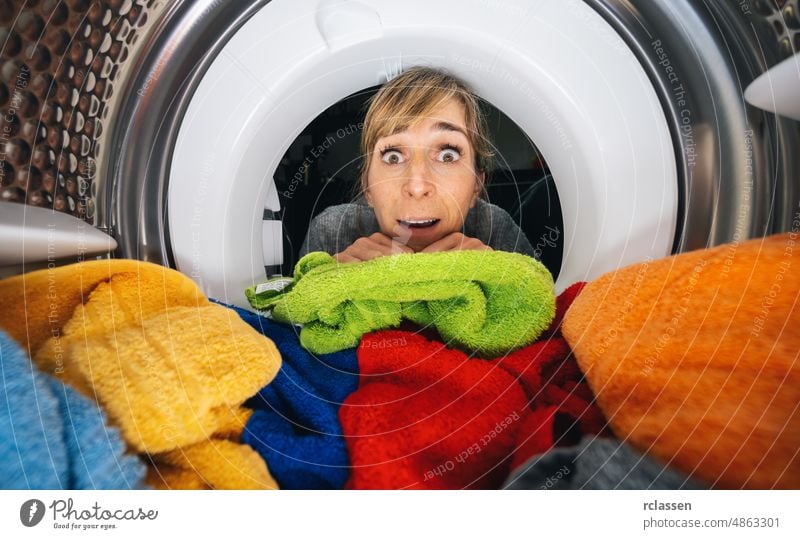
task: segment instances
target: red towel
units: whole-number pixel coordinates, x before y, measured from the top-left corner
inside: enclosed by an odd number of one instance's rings
[[[351,461],[352,473],[346,487],[391,489],[400,488],[498,488],[515,466],[555,445],[575,444],[583,434],[602,432],[605,422],[560,332],[560,323],[566,309],[583,286],[579,282],[558,297],[556,317],[544,339],[501,358],[487,359],[469,357],[461,351],[449,349],[440,341],[409,331],[396,330],[375,332],[364,336],[357,352],[360,370],[359,388],[344,401],[339,414]]]

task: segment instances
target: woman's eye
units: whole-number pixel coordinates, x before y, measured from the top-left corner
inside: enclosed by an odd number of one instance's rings
[[[402,162],[403,160],[402,154],[398,151],[394,150],[387,150],[382,155],[382,159],[384,163],[391,164],[397,164]]]
[[[447,148],[440,151],[438,155],[438,159],[443,162],[454,162],[458,160],[461,156],[459,152],[455,149],[451,148]]]

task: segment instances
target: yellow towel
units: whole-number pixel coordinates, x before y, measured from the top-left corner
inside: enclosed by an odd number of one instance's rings
[[[145,317],[152,313],[163,312],[174,306],[203,306],[209,303],[191,279],[169,268],[134,260],[119,260],[110,259],[90,261],[40,270],[0,280],[0,303],[4,308],[3,327],[10,336],[26,347],[30,358],[46,340],[57,334],[62,326],[71,318],[77,306],[85,302],[89,294],[99,283],[108,281],[114,274],[131,273],[141,280],[140,285],[130,290],[133,302],[127,305],[126,311]],[[150,293],[141,293],[143,287],[147,287]]]
[[[225,440],[214,439],[153,456],[158,474],[148,473],[147,483],[156,488],[181,489],[278,489],[277,484],[270,474],[263,460],[257,452],[248,446]]]
[[[254,453],[236,441],[249,413],[240,405],[275,377],[280,367],[280,356],[274,344],[242,321],[234,311],[208,302],[191,279],[177,272],[154,264],[125,260],[102,260],[38,271],[0,281],[0,302],[16,313],[3,321],[4,329],[30,351],[39,368],[62,379],[98,402],[121,431],[132,450],[153,455],[151,462],[187,472],[199,474],[199,480],[164,482],[163,486],[203,484],[223,488],[275,487],[266,467],[252,458]],[[157,456],[182,454],[178,461]]]
[[[586,286],[566,314],[562,330],[616,435],[642,450],[714,486],[726,488],[800,488],[800,316],[800,235],[791,233],[703,250],[630,266],[605,275]]]

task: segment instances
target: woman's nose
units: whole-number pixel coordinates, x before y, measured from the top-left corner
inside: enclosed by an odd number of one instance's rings
[[[431,172],[424,156],[420,156],[418,152],[411,161],[407,177],[403,184],[403,193],[416,198],[420,198],[431,195],[434,191],[435,187],[430,177]]]

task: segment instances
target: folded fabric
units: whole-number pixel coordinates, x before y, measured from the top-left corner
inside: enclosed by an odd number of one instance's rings
[[[0,281],[0,304],[29,306],[22,321],[5,318],[0,324],[11,327],[12,333],[33,351],[34,364],[98,402],[134,452],[148,453],[148,461],[158,467],[160,455],[215,439],[225,439],[234,443],[250,414],[241,404],[274,378],[280,366],[280,356],[273,343],[249,327],[232,310],[209,303],[189,278],[168,268],[141,262],[101,260],[38,271]],[[255,476],[266,489],[275,485],[264,466],[240,470],[240,488],[250,487]],[[216,454],[219,467],[225,467],[226,453],[203,453],[201,458]],[[187,469],[200,471],[203,467],[200,463]]]
[[[640,490],[653,490],[699,489],[708,488],[704,483],[695,480],[638,452],[625,443],[612,437],[587,436],[578,444],[567,447],[555,447],[544,453],[533,457],[516,469],[503,485],[502,489],[521,490],[576,490],[580,489],[603,490],[621,489]]]
[[[797,354],[800,349],[800,244],[795,232],[683,254],[630,266],[603,276],[588,285],[566,313],[563,332],[616,435],[638,449],[717,488],[800,488],[800,365]]]
[[[210,439],[202,442],[153,456],[154,462],[158,464],[148,471],[148,483],[162,489],[277,489],[278,485],[270,474],[266,464],[259,454],[249,446],[224,439]]]
[[[275,343],[282,356],[281,369],[274,380],[245,404],[254,410],[241,435],[242,442],[251,445],[266,461],[272,474],[282,489],[342,489],[349,475],[349,460],[337,413],[342,401],[358,387],[358,365],[354,348],[327,355],[313,356],[300,346],[297,329],[268,319],[240,308],[234,308],[242,319]]]
[[[408,331],[386,330],[365,335],[358,349],[360,387],[344,401],[339,414],[352,465],[348,488],[408,489],[455,488],[498,488],[512,469],[534,454],[544,452],[555,444],[577,443],[583,435],[602,433],[606,421],[592,402],[593,398],[555,325],[550,327],[551,337],[499,358],[488,360],[471,357],[458,350],[448,349],[445,344]],[[567,299],[573,297],[579,286],[564,294]],[[562,309],[567,309],[568,301],[562,301]]]
[[[0,280],[0,301],[4,309],[4,317],[0,322],[9,335],[26,348],[31,358],[44,342],[58,335],[61,328],[73,317],[76,307],[85,302],[89,294],[99,283],[108,281],[114,274],[128,274],[139,279],[131,286],[124,311],[116,312],[114,316],[145,318],[151,313],[162,312],[174,306],[200,307],[209,303],[192,280],[173,270],[152,264],[134,260],[118,259],[110,259],[85,262],[31,272]],[[143,286],[152,290],[144,294]]]
[[[275,320],[303,325],[300,335],[300,344],[313,353],[329,353],[357,346],[362,336],[371,331],[397,327],[404,318],[424,326],[434,326],[448,344],[487,356],[496,356],[531,343],[548,327],[555,313],[555,297],[552,276],[540,262],[521,254],[496,251],[455,251],[451,252],[403,254],[381,257],[362,263],[340,264],[330,255],[322,252],[309,253],[296,265],[293,283],[280,291],[268,285],[247,288],[246,294],[253,307],[262,310],[271,309]]]
[[[52,377],[37,371],[20,345],[0,329],[0,374],[3,378],[0,393],[0,489],[144,489],[145,465],[136,456],[125,453],[125,444],[116,428],[108,426],[105,415],[95,403]]]

